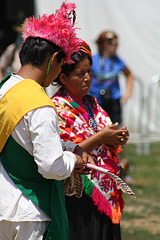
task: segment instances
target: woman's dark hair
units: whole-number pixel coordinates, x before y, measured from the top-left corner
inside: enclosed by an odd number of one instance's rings
[[[61,72],[59,73],[63,73],[67,76],[75,69],[78,63],[82,61],[82,60],[87,58],[90,62],[91,66],[92,64],[92,60],[89,55],[85,52],[80,50],[79,52],[76,52],[71,55],[71,59],[72,59],[74,63],[72,64],[66,64],[68,63],[63,64],[61,68]],[[58,84],[62,85],[62,83],[60,81],[59,76],[53,81],[53,85],[57,85]]]
[[[65,54],[60,48],[60,47],[52,43],[47,40],[40,38],[28,38],[23,44],[19,54],[21,65],[22,63],[22,66],[28,63],[30,63],[34,66],[38,66],[42,65],[48,55],[51,55],[58,51],[59,51],[57,58],[58,63],[60,63],[63,57],[64,58],[65,58]]]

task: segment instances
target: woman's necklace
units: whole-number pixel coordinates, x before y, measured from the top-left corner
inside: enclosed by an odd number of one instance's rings
[[[62,91],[64,95],[64,97],[66,97],[68,99],[73,101],[73,100],[66,90],[66,89],[62,87],[62,89],[61,87],[59,91],[61,92]]]
[[[93,102],[93,101],[90,97],[90,101],[87,97],[86,95],[84,98],[83,96],[83,101],[87,112],[88,114],[89,119],[89,123],[90,127],[95,131],[93,132],[97,132],[98,129],[95,117],[95,114],[93,108],[94,108],[95,102]],[[66,90],[66,89],[63,88],[63,91],[65,95],[67,98],[68,99],[74,101],[71,97]],[[62,91],[62,88],[61,89]]]
[[[95,104],[91,99],[90,97],[90,101],[86,96],[84,97],[83,98],[83,99],[87,112],[89,116],[89,124],[92,129],[96,132],[97,132],[97,128],[98,129],[95,117],[94,108],[94,104]],[[93,102],[90,102],[91,101]]]

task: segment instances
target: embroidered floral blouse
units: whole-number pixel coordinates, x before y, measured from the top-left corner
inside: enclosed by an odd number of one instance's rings
[[[95,98],[87,94],[84,98],[76,97],[72,94],[69,95],[62,87],[52,98],[52,102],[53,101],[57,109],[59,116],[59,121],[61,133],[60,134],[62,140],[65,141],[71,140],[72,142],[77,144],[88,138],[107,125],[111,125],[111,121],[108,115],[100,106]],[[119,190],[114,180],[108,176],[97,172],[94,174],[90,174],[86,176],[83,176],[84,192],[89,196],[97,207],[100,212],[104,212],[112,221],[114,223],[119,223],[123,210],[124,204],[122,196],[121,190]],[[119,176],[121,175],[119,162],[117,156],[118,150],[113,146],[109,146],[105,144],[102,144],[98,146],[90,153],[96,164],[97,165],[109,169],[113,173]]]

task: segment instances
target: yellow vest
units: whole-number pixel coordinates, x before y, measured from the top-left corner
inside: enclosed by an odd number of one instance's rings
[[[26,79],[14,85],[11,89],[9,89],[0,101],[0,152],[1,152],[8,138],[11,134],[13,130],[18,123],[23,117],[26,114],[30,111],[37,108],[44,106],[50,106],[54,108],[56,110],[55,106],[52,101],[46,94],[44,90],[38,83],[33,80],[29,79]]]

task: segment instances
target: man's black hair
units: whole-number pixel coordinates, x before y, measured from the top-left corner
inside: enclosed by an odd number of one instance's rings
[[[60,47],[52,43],[47,40],[40,38],[28,38],[23,44],[20,52],[19,55],[22,66],[28,63],[30,63],[34,66],[38,66],[42,65],[48,55],[51,55],[58,51],[59,51],[57,58],[58,63],[60,63],[62,59],[63,58],[65,57],[65,53],[60,49]]]

